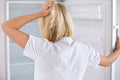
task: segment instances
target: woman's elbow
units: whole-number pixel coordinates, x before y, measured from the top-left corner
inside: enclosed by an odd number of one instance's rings
[[[7,23],[5,22],[3,23],[2,24],[2,30],[5,31],[7,26]]]
[[[2,25],[2,29],[6,34],[6,31],[10,30],[9,27],[10,29],[10,24],[6,23],[8,22],[3,22]]]

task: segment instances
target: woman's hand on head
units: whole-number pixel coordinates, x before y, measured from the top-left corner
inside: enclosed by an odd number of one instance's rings
[[[49,1],[50,2],[45,2],[42,7],[42,10],[40,12],[41,16],[44,17],[48,15],[49,15],[51,8],[51,2]]]

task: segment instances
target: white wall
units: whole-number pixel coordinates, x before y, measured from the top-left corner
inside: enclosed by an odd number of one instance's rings
[[[5,51],[4,48],[5,50],[4,45],[4,35],[1,29],[1,24],[4,20],[4,7],[5,9],[4,4],[4,0],[0,0],[0,80],[6,80],[5,72],[6,74],[5,67],[6,69],[5,62]]]

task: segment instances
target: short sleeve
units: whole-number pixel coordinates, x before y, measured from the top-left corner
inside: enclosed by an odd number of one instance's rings
[[[40,57],[45,54],[45,50],[48,45],[49,42],[45,39],[41,37],[38,37],[40,38],[30,35],[29,34],[29,38],[24,49],[23,55],[30,58],[34,60],[38,59],[38,57]]]
[[[88,66],[93,66],[91,67],[97,68],[99,66],[100,60],[100,56],[99,52],[95,50],[92,46],[88,45],[88,56],[89,54],[88,59]]]

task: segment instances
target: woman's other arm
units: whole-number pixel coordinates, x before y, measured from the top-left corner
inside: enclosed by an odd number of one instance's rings
[[[111,54],[107,56],[102,56],[101,54],[100,59],[100,64],[98,65],[105,66],[106,67],[111,65],[117,58],[120,54],[120,38],[118,38],[116,44],[116,48]]]

